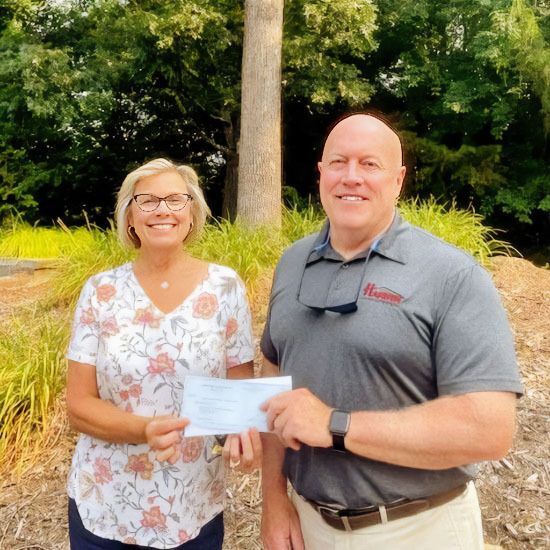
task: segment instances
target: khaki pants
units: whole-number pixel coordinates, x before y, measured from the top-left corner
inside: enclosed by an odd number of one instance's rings
[[[470,482],[466,491],[448,503],[412,516],[348,532],[338,530],[327,525],[316,510],[293,491],[292,500],[299,514],[306,550],[460,550],[483,550],[483,538],[480,509],[474,484]]]

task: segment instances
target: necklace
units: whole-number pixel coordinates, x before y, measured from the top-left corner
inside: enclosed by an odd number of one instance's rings
[[[162,280],[159,282],[154,282],[155,278],[155,274],[153,270],[146,268],[143,275],[146,280],[149,279],[153,285],[158,285],[158,287],[164,290],[171,288],[171,283],[166,279]],[[196,266],[194,266],[194,262],[185,261],[179,269],[179,273],[188,271],[186,272],[193,274],[196,270]],[[170,268],[172,269],[165,270],[163,269],[165,276],[172,272],[173,275],[175,267]],[[138,264],[138,273],[141,271]],[[189,271],[189,264],[191,264],[191,268]]]

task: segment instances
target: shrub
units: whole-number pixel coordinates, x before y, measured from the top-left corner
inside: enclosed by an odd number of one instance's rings
[[[420,227],[430,232],[444,240],[466,251],[476,258],[480,263],[487,266],[490,256],[519,254],[513,247],[504,241],[494,238],[499,231],[483,224],[483,216],[469,210],[458,209],[454,202],[449,205],[436,202],[435,198],[431,197],[428,201],[411,200],[400,202],[400,210],[404,218],[411,223]]]

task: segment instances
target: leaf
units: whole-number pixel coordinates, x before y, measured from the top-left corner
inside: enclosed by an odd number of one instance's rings
[[[153,393],[155,393],[160,389],[165,386],[169,386],[168,385],[166,382],[162,382],[156,385],[153,391]]]

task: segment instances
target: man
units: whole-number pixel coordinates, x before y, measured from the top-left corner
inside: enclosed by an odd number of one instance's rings
[[[265,406],[273,433],[264,438],[262,539],[267,550],[291,549],[432,549],[461,548],[472,550],[483,547],[480,512],[473,482],[476,462],[501,458],[511,446],[515,428],[515,394],[521,392],[512,340],[504,312],[489,275],[467,254],[402,220],[395,207],[405,177],[400,138],[385,122],[371,114],[354,114],[338,122],[329,134],[319,163],[321,200],[328,221],[319,233],[299,241],[284,253],[275,273],[268,318],[262,340],[264,375],[292,374],[294,390],[271,399]],[[292,484],[292,502],[287,496],[287,478]]]

